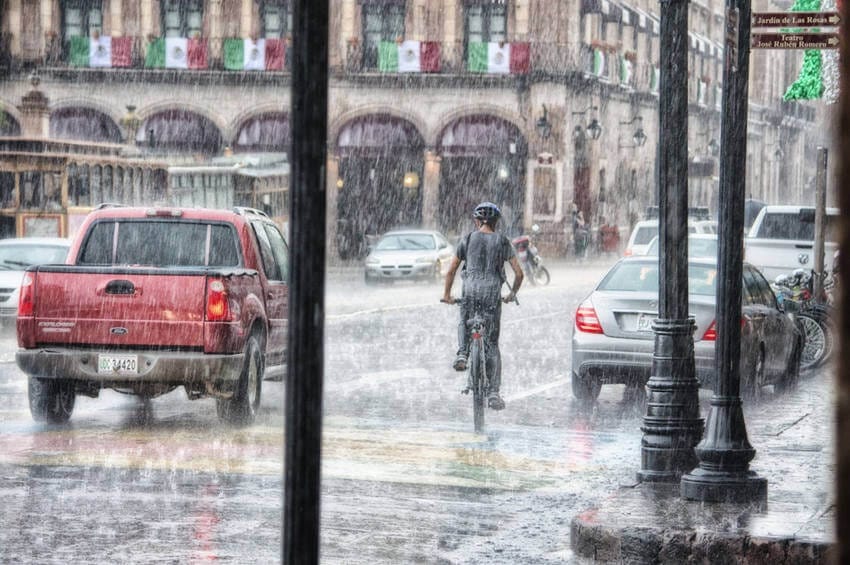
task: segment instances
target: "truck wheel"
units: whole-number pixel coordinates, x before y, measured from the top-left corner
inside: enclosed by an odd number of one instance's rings
[[[75,393],[73,383],[69,381],[29,377],[28,382],[28,396],[31,415],[35,421],[53,423],[65,423],[70,419],[75,403]]]
[[[257,336],[251,334],[246,343],[244,364],[232,398],[217,400],[217,408],[218,416],[225,422],[236,425],[248,425],[254,422],[260,404],[264,365],[263,356]]]

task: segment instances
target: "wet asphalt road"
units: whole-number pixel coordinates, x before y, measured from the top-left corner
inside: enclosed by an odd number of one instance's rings
[[[502,337],[505,411],[488,413],[487,434],[472,434],[471,399],[460,394],[463,378],[449,368],[455,348],[456,309],[438,303],[439,287],[406,285],[372,288],[339,275],[328,283],[322,518],[322,563],[577,563],[569,548],[569,520],[621,485],[633,484],[639,464],[642,408],[623,398],[623,387],[604,387],[598,406],[589,411],[573,404],[569,389],[569,346],[573,310],[606,268],[603,261],[580,265],[554,265],[552,285],[520,291],[520,307],[504,307]],[[189,401],[181,389],[145,404],[109,390],[96,399],[80,398],[69,426],[49,426],[32,422],[26,404],[26,380],[12,362],[13,338],[7,333],[0,342],[0,563],[198,562],[279,563],[283,450],[283,384],[264,383],[262,414],[254,427],[233,430],[217,422],[213,400]]]

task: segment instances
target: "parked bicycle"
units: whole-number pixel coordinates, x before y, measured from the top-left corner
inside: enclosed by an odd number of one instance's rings
[[[473,418],[474,430],[477,434],[483,431],[485,423],[484,411],[489,391],[490,384],[486,366],[486,353],[488,346],[486,338],[486,324],[484,316],[477,307],[477,301],[473,301],[473,315],[466,323],[470,336],[470,349],[467,362],[467,386],[461,392],[465,394],[472,393],[473,407]],[[455,299],[453,304],[460,306],[470,299],[466,298]],[[518,305],[518,301],[515,296],[511,301]],[[509,301],[503,298],[504,303]]]
[[[813,369],[827,362],[833,353],[836,330],[833,317],[833,307],[829,299],[833,286],[833,281],[830,275],[824,274],[824,288],[826,295],[819,298],[815,297],[813,291],[815,272],[810,270],[797,269],[789,275],[778,275],[772,285],[779,303],[784,304],[787,310],[795,312],[795,317],[805,336],[805,342],[801,357],[801,369]],[[788,308],[789,304],[794,304],[793,308]]]

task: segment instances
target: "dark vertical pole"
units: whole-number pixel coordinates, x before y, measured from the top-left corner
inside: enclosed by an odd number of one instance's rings
[[[751,7],[750,0],[727,0],[725,58],[721,126],[717,308],[715,361],[718,377],[707,420],[705,437],[695,449],[701,465],[681,480],[682,497],[704,501],[742,501],[766,499],[767,482],[749,470],[749,463],[756,453],[748,441],[740,396],[741,312],[743,265],[743,236],[747,141],[748,81]]]
[[[827,175],[827,168],[828,150],[824,147],[817,147],[816,189],[815,196],[815,233],[813,253],[814,257],[813,269],[817,275],[814,279],[813,293],[816,301],[821,302],[823,297],[823,279],[825,259],[826,205]]]
[[[647,406],[642,428],[641,463],[638,480],[649,482],[674,482],[697,464],[693,449],[701,437],[703,422],[699,417],[698,382],[695,376],[693,337],[694,323],[688,316],[687,200],[688,196],[687,168],[688,162],[688,73],[687,48],[688,0],[661,0],[659,119],[659,134],[657,168],[660,252],[659,257],[659,318],[654,321],[655,345],[650,379],[647,385]]]
[[[286,393],[283,534],[282,563],[290,565],[314,564],[319,562],[320,477],[324,343],[325,232],[326,224],[325,176],[328,85],[328,0],[295,0],[293,7],[292,91],[291,200],[290,238],[292,253],[289,305],[288,366]]]

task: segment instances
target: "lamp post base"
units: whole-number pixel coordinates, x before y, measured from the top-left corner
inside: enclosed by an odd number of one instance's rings
[[[708,471],[702,468],[698,468],[682,476],[680,487],[681,496],[686,499],[704,502],[720,502],[741,503],[760,502],[766,504],[767,496],[767,480],[751,471],[739,474],[731,474],[727,472],[718,472]]]

